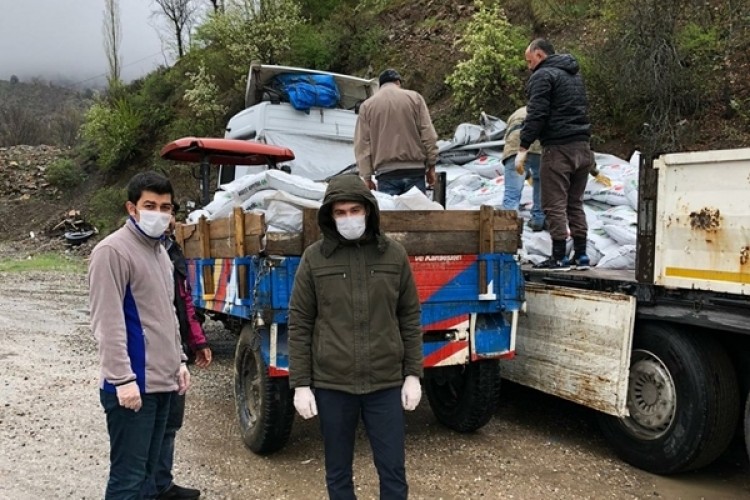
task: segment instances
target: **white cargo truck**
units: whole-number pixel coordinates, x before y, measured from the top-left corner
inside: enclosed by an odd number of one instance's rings
[[[593,270],[551,273],[525,269],[527,310],[519,319],[515,358],[500,363],[503,378],[597,409],[603,434],[624,460],[652,473],[667,474],[699,468],[715,460],[740,431],[750,443],[750,189],[750,148],[746,149],[667,154],[641,160],[639,180],[639,213],[636,269],[632,271]],[[224,137],[257,141],[290,148],[295,154],[291,172],[315,180],[324,180],[354,163],[352,140],[356,121],[355,106],[378,90],[376,81],[334,74],[343,98],[336,109],[313,108],[309,112],[298,111],[275,95],[268,82],[279,73],[331,74],[302,69],[254,64],[250,69],[246,98],[247,108],[230,120]],[[223,167],[220,182],[228,182],[256,167]]]
[[[635,271],[588,270],[557,274],[526,269],[527,313],[520,317],[515,359],[501,363],[502,377],[598,410],[603,434],[624,460],[651,473],[668,474],[708,465],[726,449],[744,419],[745,440],[750,440],[750,403],[746,394],[750,385],[750,149],[664,154],[651,161],[644,159],[640,166],[637,264]]]

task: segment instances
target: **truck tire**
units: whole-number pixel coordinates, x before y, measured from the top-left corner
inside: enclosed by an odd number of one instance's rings
[[[719,344],[708,336],[683,332],[670,325],[643,323],[636,327],[631,360],[627,399],[629,417],[619,418],[599,413],[599,423],[605,436],[621,458],[632,465],[655,474],[671,474],[703,467],[716,459],[729,446],[737,427],[739,412],[739,392],[735,371],[727,354]]]
[[[242,330],[236,349],[234,386],[235,390],[235,400],[240,429],[245,445],[254,452],[260,454],[267,454],[277,451],[285,446],[291,432],[294,415],[292,395],[287,378],[271,378],[268,373],[268,367],[260,351],[260,341],[251,325],[245,325]]]
[[[744,420],[744,434],[745,442],[748,454],[748,457],[750,457],[750,391],[747,396],[747,400],[745,405]]]
[[[459,432],[473,432],[485,425],[496,412],[501,380],[498,360],[486,360],[466,365],[429,369],[425,378],[425,391],[431,408],[438,421],[447,427]]]

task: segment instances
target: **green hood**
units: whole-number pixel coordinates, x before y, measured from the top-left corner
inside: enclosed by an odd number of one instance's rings
[[[332,207],[335,202],[342,201],[351,201],[364,203],[369,209],[369,214],[367,218],[367,225],[364,240],[376,239],[381,252],[385,250],[387,243],[386,239],[381,236],[379,227],[380,221],[379,207],[376,199],[364,182],[358,175],[342,175],[332,178],[328,185],[323,203],[318,212],[318,224],[323,235],[324,241],[320,251],[326,256],[330,256],[339,245],[351,243],[338,234],[335,222],[332,216]]]

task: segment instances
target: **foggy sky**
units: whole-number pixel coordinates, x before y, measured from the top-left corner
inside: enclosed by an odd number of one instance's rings
[[[8,80],[14,74],[24,82],[37,75],[48,80],[64,79],[73,82],[81,82],[89,79],[92,84],[109,71],[103,43],[103,22],[104,0],[0,0],[0,80]],[[122,37],[121,51],[122,79],[129,81],[167,63],[167,56],[154,26],[157,22],[150,16],[154,8],[152,0],[119,0],[120,21]]]

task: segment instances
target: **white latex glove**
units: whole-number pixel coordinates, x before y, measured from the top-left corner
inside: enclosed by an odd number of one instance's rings
[[[419,378],[412,375],[406,376],[401,392],[402,400],[402,405],[404,410],[411,411],[415,410],[419,403],[421,398],[421,387]]]
[[[294,402],[294,406],[297,411],[304,419],[308,419],[312,418],[318,414],[316,402],[312,390],[308,387],[295,387]]]
[[[184,395],[190,387],[190,374],[186,365],[181,363],[178,378],[178,395]]]
[[[132,382],[118,386],[116,386],[116,392],[120,406],[136,411],[136,412],[140,410],[142,406],[142,402],[137,382],[133,381]]]
[[[525,165],[527,157],[527,150],[519,150],[515,157],[514,162],[515,167],[516,171],[519,175],[525,175]]]

